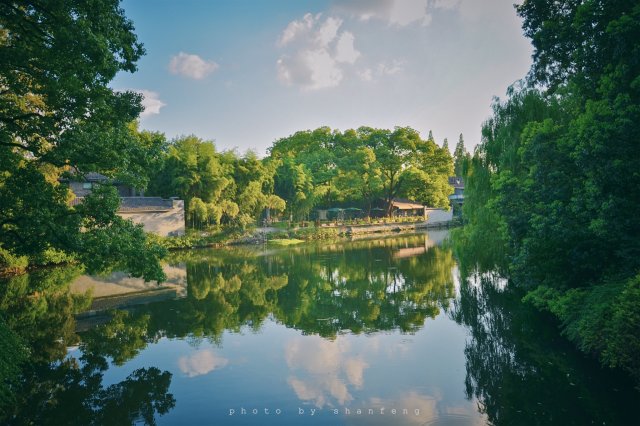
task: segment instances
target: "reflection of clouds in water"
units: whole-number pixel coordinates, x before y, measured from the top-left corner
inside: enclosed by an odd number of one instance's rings
[[[344,361],[343,369],[347,377],[349,382],[354,385],[357,389],[361,389],[363,386],[363,379],[364,369],[368,366],[362,358],[349,358]]]
[[[308,336],[288,342],[285,348],[285,357],[287,364],[291,370],[299,370],[302,377],[291,376],[288,380],[288,384],[292,387],[299,399],[311,402],[321,409],[326,405],[333,406],[332,401],[341,406],[354,400],[349,391],[349,386],[359,389],[364,385],[364,370],[369,366],[361,355],[351,355],[351,344],[346,338],[339,337],[334,341],[328,341],[316,336]]]
[[[178,363],[180,370],[189,377],[194,377],[206,374],[216,369],[225,367],[228,363],[228,359],[219,356],[209,349],[205,349],[196,352],[189,356],[183,356],[179,358]]]
[[[424,425],[449,424],[475,426],[485,425],[487,422],[486,417],[479,413],[473,401],[462,402],[463,405],[447,406],[440,392],[436,390],[434,395],[426,395],[413,391],[407,392],[394,399],[370,398],[364,409],[372,408],[376,414],[372,415],[353,415],[343,416],[348,424],[358,425],[362,424],[371,425],[384,425],[388,424],[407,425]],[[385,409],[385,415],[379,415],[381,407]],[[397,414],[392,414],[391,409],[397,409]],[[403,414],[405,408],[407,413]],[[419,414],[415,415],[417,409]]]
[[[412,348],[413,340],[409,338],[403,338],[402,340],[394,342],[390,344],[385,345],[384,352],[389,359],[396,360],[400,358],[405,358],[412,353],[413,347]]]
[[[330,397],[334,398],[340,406],[349,402],[353,399],[348,390],[346,385],[337,377],[318,377],[316,381],[313,379],[304,381],[292,376],[288,380],[289,385],[291,386],[299,399],[305,401],[309,401],[319,408],[323,407],[330,404]]]

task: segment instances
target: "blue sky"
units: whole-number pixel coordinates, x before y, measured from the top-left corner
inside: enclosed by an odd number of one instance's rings
[[[479,142],[481,124],[489,116],[492,96],[503,96],[508,86],[526,75],[531,63],[531,44],[522,35],[521,24],[512,6],[512,0],[256,0],[125,0],[122,4],[147,52],[135,74],[119,74],[111,85],[115,88],[141,91],[145,96],[146,109],[141,119],[141,128],[164,132],[169,138],[190,133],[214,141],[219,149],[255,150],[262,156],[274,140],[301,130],[326,126],[343,130],[363,125],[384,128],[412,126],[426,138],[430,129],[440,145],[446,136],[452,149],[462,132],[469,151]]]

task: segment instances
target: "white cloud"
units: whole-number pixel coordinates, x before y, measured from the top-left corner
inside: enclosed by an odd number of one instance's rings
[[[341,35],[337,42],[335,50],[336,50],[335,59],[336,61],[341,62],[352,64],[360,57],[361,53],[355,49],[354,44],[355,36],[350,32],[345,31]]]
[[[358,77],[363,81],[368,82],[374,81],[386,76],[395,75],[404,72],[405,62],[400,60],[396,59],[390,62],[382,62],[377,64],[374,69],[370,68],[366,68],[362,70],[357,73]]]
[[[277,45],[285,51],[277,61],[277,72],[279,80],[286,85],[299,87],[304,90],[316,90],[334,87],[338,86],[343,80],[347,66],[353,64],[361,55],[354,45],[355,37],[351,32],[341,30],[343,20],[332,17],[323,19],[320,14],[316,15],[306,14],[302,19],[290,22],[278,39]]]
[[[369,67],[365,69],[357,72],[358,77],[363,81],[369,82],[374,80],[373,73],[373,72]]]
[[[301,20],[295,20],[289,23],[283,32],[277,43],[280,47],[284,46],[288,44],[298,38],[308,34],[317,21],[320,19],[321,14],[319,14],[314,17],[311,13],[307,13]]]
[[[331,42],[336,38],[339,29],[343,21],[339,19],[328,17],[319,29],[316,34],[316,38],[319,46],[324,48],[328,47]]]
[[[172,74],[179,75],[198,80],[204,78],[219,68],[218,64],[212,61],[203,60],[200,56],[193,54],[189,54],[181,51],[178,55],[172,57],[169,65],[169,69]]]
[[[346,13],[362,21],[366,21],[374,19],[384,21],[393,26],[404,27],[413,24],[417,24],[423,26],[429,25],[432,20],[432,12],[439,9],[449,10],[458,8],[460,4],[463,0],[341,0],[334,3],[333,9],[337,11]],[[476,0],[476,3],[482,3]]]
[[[181,371],[189,377],[194,377],[206,374],[216,369],[225,367],[228,363],[228,359],[219,356],[209,349],[197,351],[190,356],[184,356],[179,358],[178,365]]]
[[[377,68],[377,72],[379,76],[386,75],[394,75],[399,73],[404,70],[404,61],[398,60],[393,60],[392,63],[382,63],[378,64]]]
[[[449,10],[458,8],[460,5],[464,0],[430,0],[430,6],[436,9],[442,9]]]
[[[308,88],[312,90],[333,87],[337,86],[341,81],[343,77],[343,72],[338,66],[335,59],[330,55],[328,51],[324,49],[304,52],[303,57],[308,66],[311,71],[311,76],[312,84]]]
[[[345,12],[363,21],[374,19],[386,21],[389,25],[406,26],[416,22],[422,25],[428,25],[431,20],[431,16],[428,10],[429,0],[350,0],[346,1],[336,2],[334,9]]]
[[[140,115],[142,118],[157,114],[159,114],[162,107],[166,106],[166,103],[165,103],[159,99],[159,94],[153,91],[142,89],[133,89],[133,91],[142,95],[143,97],[142,101],[143,111]]]
[[[431,21],[432,18],[427,7],[428,0],[395,0],[392,5],[388,17],[389,23],[400,26],[406,26],[415,22],[423,26],[428,25]]]
[[[346,13],[352,16],[354,16],[363,21],[367,21],[371,19],[389,15],[391,7],[395,1],[393,0],[336,0],[333,6],[335,10]]]

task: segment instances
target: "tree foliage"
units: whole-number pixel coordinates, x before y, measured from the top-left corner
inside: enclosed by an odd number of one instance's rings
[[[358,206],[368,213],[376,199],[383,199],[390,208],[390,201],[397,197],[408,197],[435,207],[449,207],[448,195],[452,192],[447,179],[453,172],[453,164],[448,149],[439,147],[433,139],[423,140],[416,130],[406,127],[398,127],[392,130],[362,127],[341,132],[324,127],[311,131],[302,131],[276,141],[270,149],[270,158],[279,163],[275,176],[275,193],[288,202],[288,213],[295,218],[305,218],[314,207],[328,208],[343,205]]]
[[[0,245],[14,254],[35,257],[50,249],[67,252],[84,261],[88,259],[84,250],[98,239],[105,243],[127,248],[127,253],[139,252],[149,264],[143,265],[119,256],[119,263],[135,274],[150,279],[162,279],[163,275],[158,265],[159,250],[149,245],[141,231],[116,217],[112,197],[98,197],[89,205],[77,209],[69,206],[69,190],[58,181],[61,177],[97,172],[143,188],[146,183],[146,172],[157,152],[152,141],[141,138],[130,124],[141,112],[140,95],[132,92],[116,92],[108,84],[119,71],[133,72],[144,51],[117,0],[102,0],[89,3],[75,0],[48,2],[16,0],[0,3],[0,206]],[[92,256],[101,256],[101,250],[92,250]],[[101,215],[103,220],[95,221]]]
[[[166,197],[176,196],[185,200],[187,223],[191,228],[200,228],[225,224],[244,228],[255,222],[266,208],[282,212],[286,206],[285,201],[273,194],[274,183],[275,163],[260,160],[254,152],[249,151],[242,156],[233,151],[218,152],[212,142],[191,135],[177,138],[166,146],[161,161],[150,182],[149,193]]]
[[[640,125],[640,7],[636,2],[611,1],[556,2],[530,0],[517,7],[526,35],[533,39],[534,63],[526,84],[510,88],[508,100],[494,102],[493,115],[483,126],[483,140],[467,170],[465,212],[472,226],[484,223],[498,232],[510,261],[510,272],[514,282],[530,291],[529,300],[560,317],[565,334],[584,350],[598,355],[605,364],[624,367],[640,378],[638,345],[640,334],[637,328],[632,333],[627,325],[636,323],[640,312],[637,304],[624,302],[627,297],[637,297],[637,275],[640,270],[640,218],[634,213],[640,204],[640,145],[637,141]]]

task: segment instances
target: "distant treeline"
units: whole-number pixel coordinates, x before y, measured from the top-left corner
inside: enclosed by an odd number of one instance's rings
[[[167,197],[176,196],[185,200],[187,208],[187,222],[190,227],[199,228],[215,225],[226,225],[244,228],[260,219],[266,208],[273,214],[283,214],[288,219],[300,220],[308,219],[313,209],[346,206],[361,208],[368,215],[375,202],[387,208],[394,197],[406,197],[430,206],[448,208],[452,188],[448,183],[448,177],[454,173],[454,162],[447,146],[439,147],[430,134],[427,140],[421,139],[418,132],[408,127],[397,127],[393,131],[366,127],[342,132],[325,127],[314,130],[300,131],[288,137],[275,141],[266,158],[261,159],[251,150],[242,155],[234,151],[217,152],[213,143],[193,136],[179,137],[169,142],[159,133],[142,132],[143,137],[159,148],[158,160],[149,171],[150,178],[147,194]],[[460,165],[466,153],[461,135],[455,154]]]

